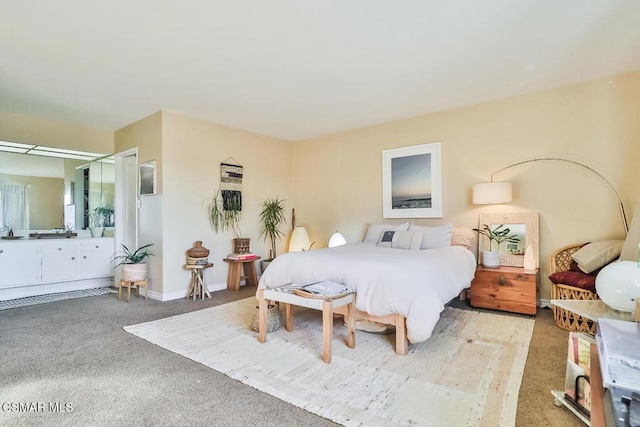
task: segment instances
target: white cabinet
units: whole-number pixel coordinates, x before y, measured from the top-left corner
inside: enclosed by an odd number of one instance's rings
[[[111,259],[114,249],[114,238],[79,238],[75,239],[28,240],[4,242],[0,243],[0,288],[5,288],[32,285],[48,284],[113,276],[113,269]]]
[[[81,243],[81,257],[80,270],[79,274],[81,278],[100,277],[109,276],[113,275],[113,268],[112,261],[114,245],[112,238],[94,239]]]
[[[42,244],[42,261],[41,265],[42,271],[42,282],[55,282],[75,280],[79,277],[80,255],[80,243],[74,240],[57,240]]]
[[[28,242],[8,242],[4,243],[0,243],[0,288],[11,286],[35,283],[41,281],[40,258],[40,246],[31,244]]]

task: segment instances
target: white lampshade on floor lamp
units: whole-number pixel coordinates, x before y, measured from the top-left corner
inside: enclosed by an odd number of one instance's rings
[[[296,252],[309,250],[311,245],[308,233],[304,226],[296,226],[293,231],[291,237],[289,247],[289,252]]]
[[[328,243],[328,247],[331,248],[343,245],[345,245],[347,242],[345,238],[340,232],[336,231],[331,236]]]

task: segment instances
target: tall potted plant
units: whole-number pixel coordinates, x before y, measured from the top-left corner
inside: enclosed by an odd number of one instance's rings
[[[249,252],[250,244],[250,238],[242,238],[239,224],[242,217],[242,211],[240,207],[236,208],[233,206],[225,208],[223,201],[220,194],[220,190],[218,190],[210,201],[208,207],[208,212],[210,224],[215,233],[231,230],[234,236],[234,253],[244,253]]]
[[[263,237],[264,241],[268,241],[270,246],[268,258],[262,263],[263,270],[277,255],[276,248],[276,243],[279,238],[284,236],[284,233],[279,229],[280,225],[286,222],[284,200],[279,199],[277,196],[274,198],[270,198],[262,202],[262,209],[259,215],[259,227],[260,237]]]
[[[154,244],[148,244],[140,247],[134,251],[132,251],[122,243],[122,251],[114,255],[113,260],[115,264],[114,268],[122,265],[122,280],[135,282],[144,280],[147,276],[147,263],[145,262],[148,257],[154,255],[147,249]]]
[[[496,268],[500,266],[500,260],[499,247],[502,242],[517,243],[521,240],[517,236],[517,234],[510,234],[511,232],[510,228],[503,228],[504,224],[499,225],[493,229],[486,224],[483,224],[483,229],[474,228],[473,230],[479,234],[489,238],[489,250],[482,250],[482,264],[486,267]],[[492,251],[492,242],[496,241],[496,250]]]

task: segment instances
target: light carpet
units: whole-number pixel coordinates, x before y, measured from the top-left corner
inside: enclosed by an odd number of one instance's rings
[[[65,300],[81,298],[102,295],[115,292],[111,287],[101,287],[99,288],[95,288],[48,294],[34,296],[1,301],[0,302],[0,310],[16,308],[21,307],[48,303]]]
[[[332,364],[321,362],[322,344],[322,313],[314,310],[296,310],[293,332],[288,332],[283,328],[268,334],[266,344],[257,343],[257,333],[250,328],[256,304],[255,297],[236,302],[142,324],[123,327],[127,331],[162,347],[221,372],[243,383],[318,415],[347,426],[423,425],[472,426],[514,426],[518,395],[534,324],[531,319],[450,308],[446,308],[430,339],[422,343],[410,345],[407,356],[397,356],[393,348],[395,336],[357,332],[355,349],[346,347],[346,329],[340,321],[335,321]]]

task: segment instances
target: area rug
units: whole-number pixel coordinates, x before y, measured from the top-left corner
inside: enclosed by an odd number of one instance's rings
[[[111,287],[101,287],[82,290],[77,290],[65,292],[40,295],[9,300],[0,301],[0,310],[4,310],[9,309],[33,305],[49,303],[58,301],[102,295],[115,292]]]
[[[532,319],[450,308],[446,308],[430,339],[422,343],[410,345],[407,356],[397,356],[394,351],[395,335],[380,335],[357,332],[355,349],[346,347],[346,329],[340,320],[335,322],[332,361],[329,365],[322,362],[322,313],[314,310],[296,310],[293,332],[281,328],[268,334],[266,344],[257,343],[257,333],[250,328],[257,300],[252,297],[240,301],[142,324],[123,327],[126,331],[176,353],[221,372],[243,383],[325,418],[347,426],[423,425],[432,426],[514,426],[518,395],[534,324]]]

